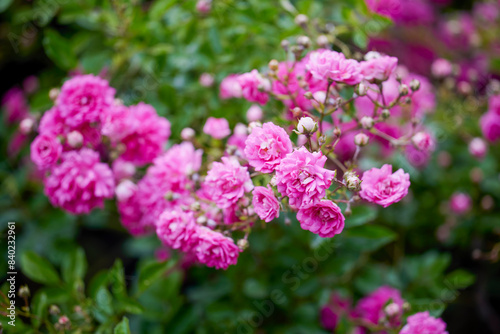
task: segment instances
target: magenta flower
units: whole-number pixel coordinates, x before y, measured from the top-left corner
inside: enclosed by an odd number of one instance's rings
[[[68,126],[75,127],[86,123],[99,122],[102,116],[106,114],[108,108],[113,104],[115,90],[103,79],[90,74],[88,75],[79,75],[72,78],[65,82],[61,88],[61,91],[56,100],[56,104],[64,121]]]
[[[468,194],[460,192],[455,192],[450,199],[450,203],[449,204],[452,211],[457,214],[460,215],[464,214],[470,210],[472,206],[472,200],[470,196]]]
[[[128,196],[117,196],[117,205],[118,211],[120,215],[120,220],[123,226],[128,230],[131,235],[137,236],[146,234],[151,231],[151,226],[146,226],[142,221],[143,215],[143,211],[139,201],[140,197],[138,186],[134,187],[129,185],[129,192]],[[118,189],[115,191],[118,192]]]
[[[241,88],[243,98],[249,101],[258,103],[262,105],[266,104],[269,98],[267,92],[270,90],[271,86],[269,81],[261,76],[258,71],[254,69],[250,72],[242,74],[237,77],[237,80]]]
[[[399,306],[399,313],[390,318],[392,326],[398,326],[401,321],[404,300],[403,300],[399,291],[398,290],[388,286],[382,286],[367,296],[358,301],[354,311],[355,316],[361,318],[374,324],[378,324],[381,319],[385,317],[384,308],[390,300]]]
[[[259,218],[265,221],[266,223],[271,221],[274,219],[279,217],[280,208],[278,199],[275,196],[269,184],[267,187],[258,186],[254,188],[252,193],[253,197],[252,202],[253,207]]]
[[[166,245],[174,249],[179,249],[185,252],[192,250],[197,241],[198,228],[202,227],[196,223],[192,212],[185,212],[177,210],[171,211],[166,209],[160,216],[156,224],[156,232],[160,240]]]
[[[292,152],[292,143],[289,136],[283,128],[275,125],[271,122],[267,122],[261,127],[257,127],[253,128],[252,132],[248,137],[245,143],[245,155],[251,166],[263,173],[272,173],[281,161],[288,153]]]
[[[122,106],[117,106],[111,109],[104,121],[102,133],[110,138],[115,145],[120,143],[124,145],[125,150],[121,156],[121,159],[131,162],[139,166],[152,162],[155,158],[161,154],[166,143],[170,135],[170,124],[168,120],[158,115],[152,106],[141,102],[137,105],[128,107]]]
[[[51,168],[55,164],[56,164],[62,152],[62,146],[58,138],[48,135],[40,134],[42,135],[37,136],[31,144],[31,159],[40,170],[45,170]]]
[[[230,135],[231,132],[228,121],[224,118],[219,118],[209,117],[206,122],[203,128],[203,132],[207,134],[216,139],[222,139]]]
[[[435,147],[435,142],[431,135],[427,132],[421,131],[412,136],[412,142],[417,149],[421,151],[428,152],[433,151]]]
[[[361,72],[365,80],[372,82],[382,82],[388,79],[394,72],[398,63],[398,59],[394,57],[386,56],[380,56],[364,61],[360,62]]]
[[[407,323],[400,332],[400,334],[449,334],[446,330],[446,323],[441,319],[430,316],[429,311],[417,313],[407,318]]]
[[[25,118],[28,114],[28,108],[27,104],[26,99],[22,90],[18,87],[14,87],[6,92],[2,99],[2,105],[5,109],[6,116],[7,122],[11,124],[15,122],[18,122]]]
[[[79,151],[70,151],[62,154],[61,158],[62,162],[52,169],[51,173],[45,180],[45,192],[52,204],[62,208],[71,213],[78,214],[87,213],[97,207],[103,207],[104,199],[113,197],[114,191],[114,180],[112,170],[105,164],[100,162],[98,153],[88,148],[84,148]]]
[[[297,214],[297,218],[302,229],[310,231],[318,235],[323,238],[330,238],[341,233],[344,227],[345,219],[339,207],[331,201],[327,200],[322,200],[314,204],[300,208]]]
[[[487,153],[488,149],[487,143],[481,138],[476,137],[472,139],[469,143],[468,149],[470,154],[475,157],[479,159],[481,159],[485,157]]]
[[[276,180],[278,191],[283,195],[289,197],[289,203],[292,207],[297,208],[315,203],[325,196],[326,192],[335,176],[335,172],[327,169],[323,168],[327,158],[320,152],[311,153],[305,147],[301,147],[293,152],[288,154],[276,168]]]
[[[210,267],[214,267],[217,269],[227,269],[229,265],[233,265],[237,263],[238,256],[241,251],[231,238],[225,237],[221,233],[213,231],[207,227],[201,226],[197,228],[196,238],[197,242],[193,249],[198,261]]]
[[[306,66],[307,68],[316,79],[325,80],[329,79],[338,82],[350,85],[354,85],[360,82],[363,78],[360,72],[360,65],[356,60],[350,59],[346,59],[342,53],[328,50],[318,50],[310,54],[309,60]]]
[[[203,185],[204,190],[207,195],[220,208],[227,208],[236,203],[240,198],[244,196],[244,193],[253,190],[253,185],[246,167],[242,167],[235,158],[222,157],[222,163],[218,162],[213,162],[212,167],[208,172]]]
[[[241,98],[242,96],[242,88],[239,82],[238,81],[238,76],[240,75],[235,74],[231,74],[222,80],[220,86],[220,98],[222,99],[237,98]]]
[[[484,137],[489,141],[494,142],[500,139],[500,114],[491,110],[482,115],[479,122]]]
[[[394,203],[398,202],[407,195],[410,184],[410,179],[409,174],[400,169],[392,174],[392,165],[385,164],[381,169],[373,168],[363,173],[361,187],[359,194],[366,201],[386,207]]]

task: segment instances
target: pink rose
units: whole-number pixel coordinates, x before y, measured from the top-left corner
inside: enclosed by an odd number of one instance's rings
[[[258,71],[254,69],[250,72],[242,74],[237,77],[237,80],[242,90],[242,97],[249,101],[258,103],[262,105],[266,104],[269,98],[267,92],[270,90],[271,86],[269,81],[261,76]]]
[[[289,203],[292,207],[297,208],[315,203],[325,196],[326,192],[335,176],[335,172],[327,169],[323,168],[327,158],[320,152],[311,153],[304,146],[286,155],[286,156],[276,168],[276,180],[278,191],[283,195],[289,197]]]
[[[358,194],[366,201],[386,207],[394,203],[398,202],[407,195],[410,184],[410,179],[409,174],[400,169],[392,174],[392,165],[385,164],[381,169],[373,168],[365,172],[362,177],[361,190]]]
[[[242,88],[239,82],[238,81],[238,76],[240,76],[236,74],[232,74],[223,79],[220,85],[220,98],[222,99],[237,98],[241,98],[242,96]]]
[[[200,84],[205,87],[209,87],[213,85],[214,81],[214,78],[212,74],[208,73],[204,73],[200,76],[199,80]]]
[[[203,128],[203,132],[211,136],[216,139],[222,139],[228,136],[231,132],[228,121],[224,118],[219,118],[209,117],[206,122]]]
[[[453,194],[450,200],[450,207],[453,212],[459,215],[465,214],[467,212],[471,209],[472,205],[472,200],[471,198],[468,194],[464,193],[458,192]]]
[[[491,110],[486,113],[480,118],[480,126],[484,137],[489,141],[494,142],[500,139],[500,114],[495,113],[495,112]]]
[[[62,146],[58,138],[53,136],[41,134],[42,135],[37,136],[31,144],[31,160],[36,164],[39,169],[43,170],[48,169],[56,163],[60,156],[62,152]]]
[[[302,207],[297,214],[297,218],[300,223],[301,229],[308,230],[318,235],[323,238],[330,238],[341,233],[344,227],[345,219],[339,207],[331,201],[327,200],[323,200],[311,205]]]
[[[398,59],[394,57],[386,56],[380,56],[364,61],[360,62],[361,72],[365,80],[372,82],[382,82],[388,79],[394,72],[398,63]]]
[[[431,334],[449,334],[446,330],[446,323],[441,319],[430,316],[429,311],[417,313],[407,318],[407,324],[401,329],[400,334],[422,334],[426,333]]]
[[[443,78],[448,76],[452,74],[453,69],[452,65],[449,61],[445,59],[441,58],[437,59],[433,62],[431,68],[432,75],[438,78]]]
[[[214,267],[217,269],[227,269],[231,265],[236,264],[240,251],[241,251],[231,238],[226,237],[220,233],[203,226],[199,226],[197,230],[196,238],[197,242],[193,249],[198,261],[210,267]]]
[[[218,162],[213,162],[212,167],[208,172],[203,185],[204,190],[211,200],[213,200],[219,208],[227,208],[236,203],[240,198],[244,196],[245,192],[249,192],[253,189],[253,185],[246,167],[242,167],[235,158],[221,157],[222,163]]]
[[[480,159],[484,158],[487,152],[488,148],[487,143],[481,138],[473,138],[469,143],[468,150],[469,148],[469,153],[473,156],[479,159]]]
[[[328,50],[317,50],[310,55],[309,60],[306,66],[307,68],[316,79],[325,80],[329,79],[334,81],[351,85],[359,84],[363,77],[360,72],[360,65],[356,60],[350,59],[345,59],[345,56],[341,53]]]
[[[198,230],[201,226],[197,225],[194,216],[192,212],[185,212],[178,210],[165,210],[160,216],[156,224],[156,232],[160,240],[166,245],[174,249],[179,249],[185,252],[192,250],[196,243]]]
[[[275,196],[269,184],[266,188],[261,186],[255,187],[252,193],[253,197],[252,202],[255,211],[260,218],[266,222],[270,222],[274,219],[279,217],[279,211],[280,209],[279,202]]]
[[[391,299],[393,304],[394,303],[399,306],[399,314],[397,314],[390,319],[390,325],[393,327],[399,326],[401,320],[404,300],[403,300],[399,291],[389,286],[382,286],[367,296],[358,301],[354,312],[355,316],[361,318],[374,324],[378,324],[380,319],[385,317],[384,307]]]
[[[8,124],[11,124],[20,121],[28,115],[28,107],[26,99],[22,90],[18,87],[14,87],[6,92],[2,99],[2,108],[4,106]]]
[[[247,110],[246,117],[248,122],[254,122],[262,120],[263,114],[262,108],[257,105],[253,105]]]
[[[93,209],[97,207],[103,207],[104,199],[113,197],[115,184],[112,172],[108,165],[100,162],[98,153],[88,148],[84,148],[79,151],[70,151],[62,154],[61,158],[62,162],[51,170],[51,174],[45,179],[45,192],[52,204],[62,208],[71,213],[77,214],[88,213]]]
[[[79,75],[72,78],[64,83],[58,96],[56,102],[63,120],[69,126],[73,127],[81,125],[85,123],[99,122],[102,116],[106,114],[108,108],[113,104],[115,91],[114,88],[111,88],[106,80],[90,74],[88,75]]]
[[[432,137],[429,133],[421,131],[413,135],[413,136],[411,140],[415,147],[420,150],[425,152],[429,152],[434,150],[435,143]]]
[[[271,122],[267,122],[261,127],[255,127],[246,140],[245,145],[245,155],[251,166],[263,173],[271,173],[286,155],[292,151],[292,144],[289,136],[283,128],[275,125]]]

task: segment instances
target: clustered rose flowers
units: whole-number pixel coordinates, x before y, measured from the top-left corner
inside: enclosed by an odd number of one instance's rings
[[[75,214],[82,214],[103,206],[104,200],[115,197],[122,224],[133,236],[156,233],[165,246],[184,252],[207,266],[225,269],[236,263],[240,252],[248,246],[248,236],[255,222],[260,219],[268,223],[279,217],[281,211],[295,212],[301,228],[327,239],[341,233],[346,223],[345,213],[362,200],[386,207],[401,200],[407,194],[410,183],[408,174],[401,169],[393,173],[391,165],[370,169],[359,177],[358,161],[366,152],[365,146],[372,142],[388,156],[394,149],[413,150],[428,156],[435,146],[432,135],[417,121],[408,128],[406,114],[416,119],[433,108],[432,96],[424,80],[418,81],[410,74],[396,76],[396,72],[405,70],[397,65],[397,58],[371,52],[361,61],[351,59],[342,53],[319,48],[301,56],[295,52],[296,60],[283,62],[271,61],[268,73],[251,72],[227,77],[221,83],[221,98],[241,98],[264,106],[273,97],[283,102],[285,109],[282,126],[272,121],[259,123],[264,117],[264,109],[254,104],[247,113],[249,125],[238,123],[232,131],[226,118],[209,117],[203,127],[204,136],[198,136],[194,129],[186,128],[181,131],[183,142],[169,146],[170,122],[158,115],[153,107],[144,103],[127,107],[115,97],[115,91],[104,79],[91,75],[78,75],[66,81],[59,91],[51,93],[56,104],[42,116],[38,129],[39,134],[31,144],[31,159],[45,174],[45,191],[52,204]],[[344,100],[339,93],[350,85],[352,97]],[[357,116],[346,112],[353,105],[356,109]]]
[[[359,300],[353,308],[349,299],[340,297],[336,292],[331,296],[330,301],[322,308],[320,317],[323,328],[334,332],[342,317],[355,325],[354,333],[381,332],[395,332],[399,331],[399,334],[421,334],[425,333],[434,334],[448,334],[446,331],[446,325],[442,319],[431,317],[427,311],[414,314],[408,317],[405,325],[403,319],[404,315],[409,307],[402,297],[400,291],[389,286],[382,286]]]

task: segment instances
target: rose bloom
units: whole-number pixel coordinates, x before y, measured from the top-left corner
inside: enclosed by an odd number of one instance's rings
[[[401,329],[400,334],[449,334],[446,330],[446,323],[441,319],[430,316],[429,311],[417,313],[407,318],[407,324]]]
[[[341,233],[344,227],[345,219],[339,207],[331,201],[327,200],[323,200],[311,205],[302,207],[297,214],[297,218],[300,223],[301,229],[308,230],[318,235],[323,238],[330,238]]]
[[[398,63],[398,59],[394,57],[386,56],[381,56],[360,62],[361,72],[365,80],[372,82],[381,82],[387,80],[394,72]]]
[[[453,212],[459,215],[461,215],[467,212],[471,209],[472,205],[472,201],[471,197],[467,194],[466,193],[456,192],[458,193],[454,193],[450,199],[450,207]]]
[[[328,50],[317,50],[311,54],[308,62],[306,66],[307,68],[316,79],[325,80],[329,79],[338,82],[344,83],[350,85],[354,85],[360,82],[363,78],[360,72],[360,65],[356,60],[350,59],[345,59],[345,56],[341,53]]]
[[[433,62],[431,67],[431,71],[434,76],[438,78],[443,78],[448,76],[452,74],[453,69],[452,64],[447,60],[442,58],[438,58],[440,59],[437,59]]]
[[[139,186],[126,185],[128,194],[125,196],[117,194],[117,206],[120,217],[120,221],[124,227],[128,230],[129,233],[135,236],[145,235],[151,231],[151,226],[143,224],[142,220],[143,216],[143,211],[139,200],[141,196],[139,192]],[[132,182],[126,179],[121,184],[126,181]],[[119,191],[117,188],[115,192]]]
[[[62,146],[58,138],[48,135],[41,134],[35,138],[31,144],[31,159],[39,169],[44,170],[51,168],[56,163],[60,156],[62,152]]]
[[[136,169],[135,165],[130,162],[126,161],[122,159],[118,158],[118,159],[114,160],[112,164],[112,168],[114,176],[115,176],[115,180],[120,180],[132,177],[135,173]]]
[[[275,125],[271,122],[267,122],[261,127],[255,127],[245,142],[245,155],[250,165],[260,172],[265,173],[271,173],[286,155],[292,151],[292,143],[289,136],[283,128]]]
[[[248,122],[254,122],[262,120],[263,114],[262,108],[257,105],[253,105],[247,110],[246,117]]]
[[[289,202],[290,206],[297,208],[314,203],[318,201],[325,196],[326,192],[335,176],[335,172],[327,169],[323,168],[327,159],[321,152],[310,153],[304,146],[291,153],[287,154],[276,169],[276,182],[278,190],[282,195],[289,197]]]
[[[192,250],[197,241],[197,229],[201,227],[196,222],[192,212],[185,212],[178,210],[171,211],[167,210],[161,214],[157,223],[156,224],[156,232],[160,240],[166,245],[174,249],[179,249],[185,252]]]
[[[140,166],[151,162],[162,153],[163,148],[171,134],[170,127],[170,122],[157,114],[155,109],[150,105],[141,102],[137,105],[128,107],[122,106],[111,108],[104,122],[102,133],[110,138],[115,145],[121,144],[124,145],[125,149],[120,158]]]
[[[359,318],[361,318],[374,324],[378,324],[380,320],[385,317],[384,309],[386,305],[390,300],[399,306],[399,314],[397,314],[390,319],[390,325],[393,327],[399,326],[401,320],[404,300],[403,300],[399,291],[398,290],[388,286],[382,286],[368,295],[358,301],[354,311],[354,315]]]
[[[251,102],[255,102],[263,105],[267,103],[269,97],[266,92],[270,90],[271,86],[270,82],[266,79],[261,76],[258,71],[254,69],[250,72],[242,74],[237,77],[237,80],[242,90],[242,97]]]
[[[113,197],[115,184],[112,171],[107,164],[100,162],[98,153],[88,148],[84,148],[79,151],[70,151],[62,154],[61,158],[62,162],[52,169],[51,173],[45,180],[45,192],[52,204],[62,208],[71,213],[77,214],[88,213],[93,209],[97,207],[103,207],[104,199]]]
[[[211,136],[216,139],[222,139],[228,136],[231,132],[228,121],[224,118],[219,118],[209,117],[206,122],[203,128],[203,132]]]
[[[333,332],[336,328],[342,314],[348,314],[350,306],[351,301],[348,299],[342,297],[336,293],[332,294],[332,295],[328,304],[322,307],[320,315],[320,321],[323,327],[327,330]]]
[[[275,196],[270,186],[265,187],[259,186],[255,187],[252,193],[253,197],[252,202],[254,209],[258,216],[267,223],[274,219],[279,217],[279,211],[280,209],[279,202]]]
[[[196,5],[196,9],[199,13],[204,14],[210,13],[212,2],[211,0],[198,0],[198,1]]]
[[[236,158],[222,157],[222,163],[218,162],[213,162],[211,169],[208,172],[203,185],[204,190],[209,198],[214,201],[219,208],[227,208],[236,203],[240,198],[244,196],[244,193],[253,190],[253,185],[246,167],[242,167],[238,162]]]
[[[193,249],[194,252],[198,261],[210,267],[214,267],[217,269],[222,269],[226,270],[229,266],[236,264],[240,251],[241,251],[231,238],[226,237],[220,233],[212,230],[204,226],[200,226],[197,230],[196,237],[197,242]]]
[[[6,92],[2,99],[2,108],[4,106],[8,124],[20,121],[28,115],[28,106],[23,92],[19,87],[14,87]]]
[[[486,113],[480,118],[480,126],[484,137],[489,141],[494,142],[500,139],[500,114],[495,113],[495,112],[491,110]]]
[[[435,144],[433,139],[429,133],[421,131],[421,132],[416,133],[412,138],[412,142],[416,148],[422,151],[429,152],[429,151],[433,151],[434,149]]]
[[[236,74],[232,74],[223,79],[220,85],[220,98],[222,99],[237,98],[241,98],[242,96],[242,88],[239,82],[238,81],[238,76],[240,76]]]
[[[108,108],[113,104],[115,91],[112,87],[110,87],[107,81],[91,74],[87,75],[79,75],[72,78],[64,83],[56,100],[56,104],[59,108],[62,117],[68,126],[77,126],[86,123],[99,122],[101,117],[105,114]]]
[[[488,149],[487,144],[482,138],[473,138],[469,143],[468,150],[469,148],[469,153],[473,156],[479,159],[480,159],[484,158],[486,154]]]
[[[213,85],[214,81],[214,78],[212,74],[208,73],[202,73],[202,74],[199,79],[200,84],[205,87],[209,87]]]
[[[384,164],[381,169],[373,168],[363,173],[361,186],[360,197],[369,202],[377,204],[386,207],[394,203],[398,202],[407,195],[410,184],[410,179],[409,174],[400,169],[392,174],[392,165]]]

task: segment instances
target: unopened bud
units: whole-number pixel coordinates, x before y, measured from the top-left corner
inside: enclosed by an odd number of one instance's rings
[[[400,96],[404,96],[408,95],[409,91],[409,89],[407,85],[405,84],[401,84],[399,88],[399,94]]]
[[[287,52],[288,52],[290,43],[289,42],[288,40],[282,40],[281,43],[280,42],[282,48]]]
[[[305,36],[299,36],[297,39],[297,44],[298,44],[305,48],[309,48],[311,43],[309,37]]]
[[[248,122],[252,122],[259,121],[261,120],[263,116],[263,112],[261,107],[255,104],[254,104],[247,110],[246,117]]]
[[[401,309],[399,305],[395,303],[391,303],[387,305],[384,310],[388,318],[393,318],[399,314],[400,314]]]
[[[352,191],[357,191],[360,189],[361,181],[357,175],[353,172],[346,172],[344,175],[345,182],[348,189]]]
[[[318,140],[318,144],[321,146],[325,144],[326,142],[326,137],[327,136],[323,135],[319,137]]]
[[[253,129],[253,128],[259,127],[262,127],[262,123],[256,121],[254,122],[249,123],[248,128],[250,134]]]
[[[373,127],[375,122],[373,118],[368,116],[365,116],[361,118],[360,123],[363,128],[368,130],[372,128]]]
[[[249,247],[248,246],[249,244],[247,239],[242,239],[238,240],[237,244],[240,249],[241,250],[243,251],[244,250]]]
[[[368,86],[366,84],[360,83],[357,88],[357,92],[358,96],[365,96],[367,94],[368,90]]]
[[[277,71],[279,67],[279,63],[276,59],[272,59],[269,63],[268,66],[270,70],[274,72],[275,71]]]
[[[83,136],[80,132],[75,130],[76,131],[71,131],[71,132],[67,134],[67,138],[66,139],[69,146],[73,148],[78,148],[82,146],[83,144]]]
[[[315,132],[318,128],[318,124],[310,117],[302,117],[299,121],[297,127],[296,133],[298,134],[309,135]]]
[[[369,137],[365,134],[363,133],[359,133],[355,135],[354,139],[354,143],[358,146],[363,146],[367,145],[369,141]]]
[[[307,16],[303,14],[300,14],[296,16],[294,21],[297,25],[302,26],[306,25],[308,22],[308,18]]]
[[[324,48],[328,46],[329,42],[328,37],[325,35],[319,35],[316,40],[317,44],[321,47]]]
[[[20,123],[19,128],[21,133],[26,134],[30,134],[33,129],[34,125],[34,121],[33,119],[28,117],[28,118],[23,119]]]
[[[196,221],[199,224],[205,224],[207,222],[207,218],[204,216],[199,216]]]
[[[387,109],[383,109],[381,115],[383,119],[386,119],[390,117],[390,111]]]
[[[198,211],[202,208],[201,207],[200,203],[196,201],[197,202],[192,203],[190,206],[190,210],[193,211]]]
[[[121,202],[125,201],[130,198],[134,195],[137,189],[137,185],[135,184],[130,180],[123,180],[123,181],[119,183],[117,187],[115,189],[115,194],[119,202]]]
[[[341,135],[341,129],[339,127],[335,127],[333,131],[333,135],[337,137],[340,137]]]
[[[411,88],[413,92],[418,91],[420,88],[420,81],[416,79],[412,79],[414,80],[411,80],[410,84],[410,88]]]
[[[195,136],[195,130],[191,129],[193,128],[186,127],[188,128],[184,128],[181,132],[181,137],[184,141],[188,141],[192,140]]]
[[[55,305],[51,305],[49,309],[49,313],[52,315],[56,315],[60,313],[60,311],[59,307]]]
[[[294,118],[297,118],[302,116],[303,112],[299,107],[296,107],[292,109],[292,113]]]
[[[49,92],[49,98],[53,101],[55,101],[57,98],[60,92],[60,90],[56,88],[52,88]]]
[[[309,99],[313,99],[313,94],[309,91],[308,90],[305,94],[304,92],[304,96],[305,98],[311,100]]]
[[[25,298],[30,296],[30,291],[27,285],[22,285],[24,286],[21,286],[18,292],[18,295],[23,298]]]

